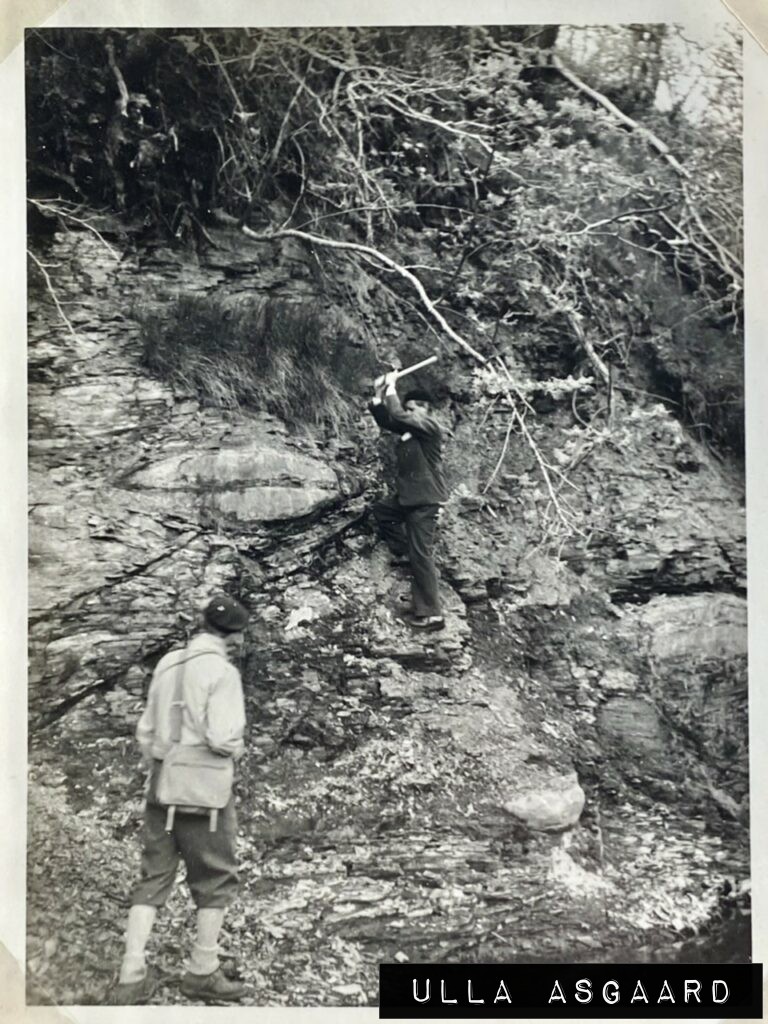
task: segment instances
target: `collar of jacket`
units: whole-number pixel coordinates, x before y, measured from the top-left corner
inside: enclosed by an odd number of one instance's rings
[[[188,651],[192,654],[200,654],[209,651],[220,655],[228,661],[226,644],[223,638],[206,632],[202,632],[191,639],[188,645]]]

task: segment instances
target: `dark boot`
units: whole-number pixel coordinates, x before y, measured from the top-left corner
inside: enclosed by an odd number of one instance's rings
[[[406,617],[407,623],[413,628],[425,631],[438,631],[445,628],[445,619],[440,615],[411,615]]]
[[[235,1002],[240,1000],[245,993],[245,987],[242,982],[228,978],[220,967],[209,975],[198,975],[187,972],[181,983],[181,993],[188,998],[205,1002]]]
[[[148,1002],[154,994],[157,987],[157,977],[150,967],[143,978],[137,982],[123,983],[117,982],[107,996],[106,1004],[114,1006],[131,1005],[142,1005]]]

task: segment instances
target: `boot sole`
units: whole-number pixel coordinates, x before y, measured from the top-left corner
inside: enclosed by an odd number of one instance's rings
[[[146,1005],[155,995],[159,987],[160,982],[156,980],[151,983],[149,988],[140,994],[138,998],[129,999],[125,998],[120,998],[118,994],[113,992],[108,995],[105,1005],[116,1006],[137,1006]]]
[[[203,1002],[207,1004],[226,1004],[238,1002],[246,995],[245,991],[237,995],[228,996],[219,994],[196,992],[191,992],[181,989],[181,992],[186,998]]]

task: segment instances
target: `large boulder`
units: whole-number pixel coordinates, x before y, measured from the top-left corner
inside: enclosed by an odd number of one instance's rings
[[[548,776],[540,779],[528,779],[528,788],[523,789],[504,804],[504,809],[507,813],[520,820],[531,830],[540,831],[563,831],[574,826],[578,821],[585,806],[585,794],[579,783],[575,771],[563,774],[552,772]]]

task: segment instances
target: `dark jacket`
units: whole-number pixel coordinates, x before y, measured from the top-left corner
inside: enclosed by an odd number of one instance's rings
[[[448,500],[448,491],[442,467],[442,431],[435,419],[421,412],[415,413],[405,412],[397,395],[387,395],[382,403],[371,402],[368,408],[381,428],[401,435],[396,447],[396,487],[400,505],[407,506],[442,504]]]

